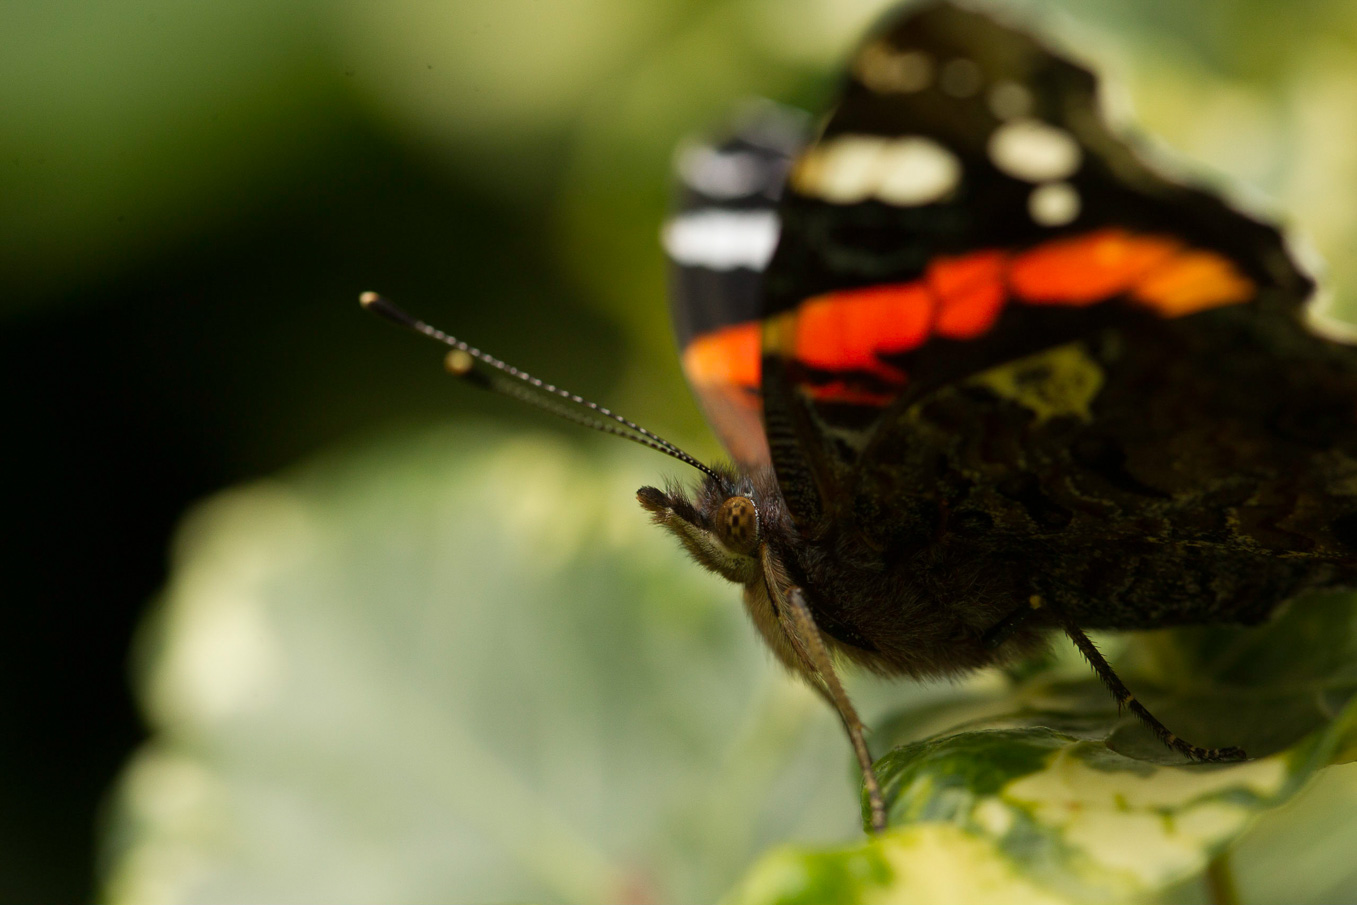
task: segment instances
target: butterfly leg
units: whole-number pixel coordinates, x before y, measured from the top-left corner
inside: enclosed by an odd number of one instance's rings
[[[886,815],[883,796],[874,770],[873,761],[865,740],[865,729],[834,668],[831,658],[801,589],[793,586],[784,593],[775,590],[782,625],[803,663],[805,672],[813,687],[833,706],[840,716],[860,766],[868,796],[873,830],[879,832],[886,830]]]
[[[1064,631],[1087,660],[1094,671],[1118,702],[1119,708],[1124,707],[1129,709],[1167,746],[1194,760],[1208,762],[1234,761],[1247,759],[1247,754],[1239,747],[1213,748],[1203,748],[1189,743],[1174,734],[1135,698],[1088,636],[1062,614],[1060,618]],[[1035,598],[1034,609],[1043,606],[1039,598]]]

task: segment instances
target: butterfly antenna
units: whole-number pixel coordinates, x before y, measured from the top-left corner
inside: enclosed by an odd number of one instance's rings
[[[569,421],[603,433],[621,437],[658,451],[694,467],[711,477],[719,477],[712,469],[663,438],[606,408],[530,375],[412,316],[375,292],[365,292],[360,297],[360,304],[366,309],[400,326],[442,342],[451,348],[444,360],[446,371],[476,386],[520,400]],[[587,409],[592,415],[579,411],[571,406]]]

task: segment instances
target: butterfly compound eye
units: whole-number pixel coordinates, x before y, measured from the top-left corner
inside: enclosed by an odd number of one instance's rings
[[[741,496],[727,498],[720,508],[716,522],[716,531],[721,541],[732,551],[747,555],[753,553],[758,543],[758,519],[756,507],[751,499]]]

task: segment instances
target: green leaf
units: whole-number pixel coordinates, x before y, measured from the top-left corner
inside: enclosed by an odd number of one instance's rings
[[[1354,671],[1357,619],[1350,594],[1302,597],[1272,622],[1254,629],[1209,628],[1144,634],[1119,656],[1124,679],[1169,726],[1204,745],[1244,745],[1256,759],[1232,765],[1186,764],[1130,717],[1119,714],[1106,691],[1093,678],[1073,679],[1069,662],[1057,660],[1004,687],[897,713],[877,736],[901,743],[876,762],[893,830],[879,839],[841,850],[779,850],[755,867],[730,900],[742,903],[821,901],[1115,901],[1152,899],[1196,885],[1221,882],[1228,869],[1222,858],[1259,820],[1289,801],[1327,765],[1350,761],[1357,750],[1357,675]],[[1292,865],[1293,845],[1271,854],[1270,881],[1290,873],[1296,890],[1313,889]],[[1317,837],[1327,832],[1323,825],[1308,828]],[[1357,783],[1352,770],[1345,770],[1344,782]]]
[[[637,486],[658,481],[654,460],[623,445],[580,448],[469,423],[451,431],[398,438],[325,458],[279,478],[228,491],[200,505],[179,530],[169,585],[141,641],[141,693],[153,734],[119,784],[110,831],[105,899],[113,901],[711,901],[732,884],[761,849],[780,839],[844,840],[856,835],[854,797],[843,738],[827,708],[773,664],[745,622],[736,588],[694,567],[634,501]]]

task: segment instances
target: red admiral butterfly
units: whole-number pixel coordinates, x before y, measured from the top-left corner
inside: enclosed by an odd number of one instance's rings
[[[818,691],[841,716],[862,769],[874,828],[886,818],[860,721],[836,674],[836,657],[885,675],[948,676],[1032,654],[1053,630],[1068,634],[1115,697],[1170,746],[1195,761],[1242,759],[1239,748],[1199,748],[1174,735],[1132,696],[1084,631],[1259,621],[1304,590],[1357,584],[1357,350],[1319,336],[1304,321],[1313,283],[1293,262],[1278,231],[1232,209],[1214,195],[1161,177],[1101,120],[1093,74],[994,19],[942,2],[896,14],[854,54],[839,99],[813,139],[797,116],[770,106],[753,111],[731,140],[680,151],[681,199],[664,230],[684,372],[737,465],[713,469],[631,422],[510,367],[366,294],[367,308],[454,346],[448,360],[453,373],[689,462],[707,475],[698,490],[641,488],[638,500],[704,566],[741,585],[751,618],[779,660]]]

